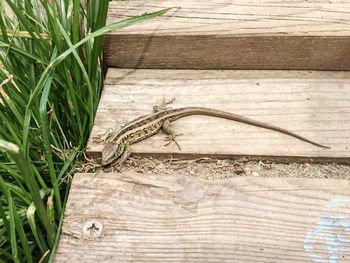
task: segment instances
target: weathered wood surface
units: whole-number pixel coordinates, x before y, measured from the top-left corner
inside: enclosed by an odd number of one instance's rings
[[[103,174],[75,174],[67,205],[62,233],[54,262],[242,262],[350,262],[350,227],[350,184],[347,180],[243,177],[210,181],[184,176],[152,175],[131,173],[123,174],[107,173]],[[84,237],[82,228],[86,222],[94,222],[102,232],[100,237],[89,237],[90,231]]]
[[[163,97],[169,98],[175,97],[173,108],[188,106],[202,106],[236,113],[288,129],[315,141],[333,147],[329,150],[317,147],[280,133],[227,120],[203,116],[189,116],[171,123],[174,130],[184,135],[177,138],[181,147],[181,151],[173,144],[165,147],[164,136],[161,132],[151,138],[131,146],[129,151],[139,154],[191,156],[191,155],[240,156],[284,158],[305,158],[319,160],[349,161],[350,153],[350,72],[246,71],[164,70],[141,70],[109,69],[91,137],[87,149],[88,156],[98,158],[104,145],[94,143],[92,138],[102,134],[110,128],[118,129],[127,122],[135,118],[152,112],[152,106],[160,102]]]
[[[109,23],[170,7],[176,7],[163,16],[109,33],[105,40],[105,63],[111,66],[129,68],[164,68],[209,69],[297,69],[346,70],[350,69],[350,32],[350,2],[342,0],[295,1],[283,0],[225,0],[203,1],[192,0],[188,1],[167,0],[150,2],[144,1],[111,1],[108,17]]]

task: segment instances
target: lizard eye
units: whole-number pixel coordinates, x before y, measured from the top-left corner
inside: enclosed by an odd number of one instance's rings
[[[119,149],[119,144],[111,143],[113,142],[110,142],[106,143],[103,149],[102,154],[102,164],[104,165],[108,164],[118,157],[117,153],[118,147]]]

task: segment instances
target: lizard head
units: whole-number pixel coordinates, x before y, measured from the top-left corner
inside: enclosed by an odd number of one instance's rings
[[[107,142],[109,143],[106,143],[102,151],[102,165],[107,165],[115,161],[116,160],[123,154],[124,150],[123,144],[118,144],[111,142]]]

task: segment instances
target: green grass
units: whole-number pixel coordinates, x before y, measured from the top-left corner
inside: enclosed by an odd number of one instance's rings
[[[0,3],[0,192],[0,261],[29,262],[46,262],[51,260],[57,245],[72,174],[79,164],[79,159],[89,137],[100,96],[103,82],[102,49],[103,34],[121,28],[164,14],[167,10],[142,15],[105,26],[109,0],[96,0],[26,1],[5,0],[12,10],[13,16],[5,12],[4,5]]]

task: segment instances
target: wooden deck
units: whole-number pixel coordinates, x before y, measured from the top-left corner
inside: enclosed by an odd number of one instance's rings
[[[103,145],[94,143],[92,138],[101,134],[110,128],[118,129],[127,122],[135,118],[152,112],[152,106],[160,102],[164,96],[169,98],[175,97],[174,108],[186,106],[203,106],[240,114],[288,129],[322,144],[329,145],[331,149],[317,147],[283,134],[227,120],[201,116],[192,116],[181,119],[172,124],[175,130],[184,135],[177,138],[182,150],[179,150],[174,144],[164,147],[164,136],[161,132],[155,136],[130,147],[131,152],[141,155],[173,155],[180,156],[209,155],[217,157],[244,156],[255,158],[286,158],[293,160],[300,158],[310,160],[348,162],[350,155],[350,72],[263,71],[240,71],[172,70],[131,70],[110,68],[107,74],[104,90],[87,150],[88,157],[100,158]]]
[[[126,173],[128,174],[106,173],[97,175],[91,174],[76,174],[73,183],[68,201],[60,244],[57,251],[55,262],[234,262],[349,262],[350,256],[349,228],[350,224],[350,181],[315,179],[242,177],[211,181],[185,176],[174,176]]]
[[[164,16],[107,34],[104,47],[106,64],[115,68],[108,69],[102,96],[86,153],[89,158],[100,158],[103,145],[95,143],[93,139],[111,128],[118,129],[135,118],[152,112],[152,107],[164,98],[177,98],[171,107],[200,106],[232,112],[285,128],[331,148],[325,150],[280,133],[227,120],[203,116],[188,116],[172,123],[174,131],[184,134],[178,138],[181,150],[173,144],[165,148],[162,132],[129,148],[134,155],[188,157],[201,155],[217,158],[247,157],[257,159],[299,160],[350,163],[350,72],[337,70],[350,70],[350,4],[342,0],[294,1],[282,0],[144,1],[110,1],[109,23],[133,16],[170,7],[175,7]],[[320,262],[350,262],[350,184],[347,180],[291,178],[240,177],[217,180],[205,180],[194,177],[179,175],[175,169],[169,177],[166,168],[157,174],[136,173],[137,169],[120,173],[76,174],[73,179],[55,262]],[[329,70],[333,71],[289,71],[290,69]],[[211,178],[210,170],[202,169]],[[300,177],[305,176],[304,170],[300,169]],[[326,167],[332,169],[336,163]]]
[[[134,16],[157,11],[165,8],[174,7],[166,15],[107,34],[105,45],[105,63],[112,67],[135,68],[228,69],[279,69],[350,70],[350,60],[345,58],[350,57],[350,2],[341,0],[296,1],[284,0],[244,0],[182,1],[170,0],[149,2],[145,0],[138,1],[110,1],[109,23]]]

